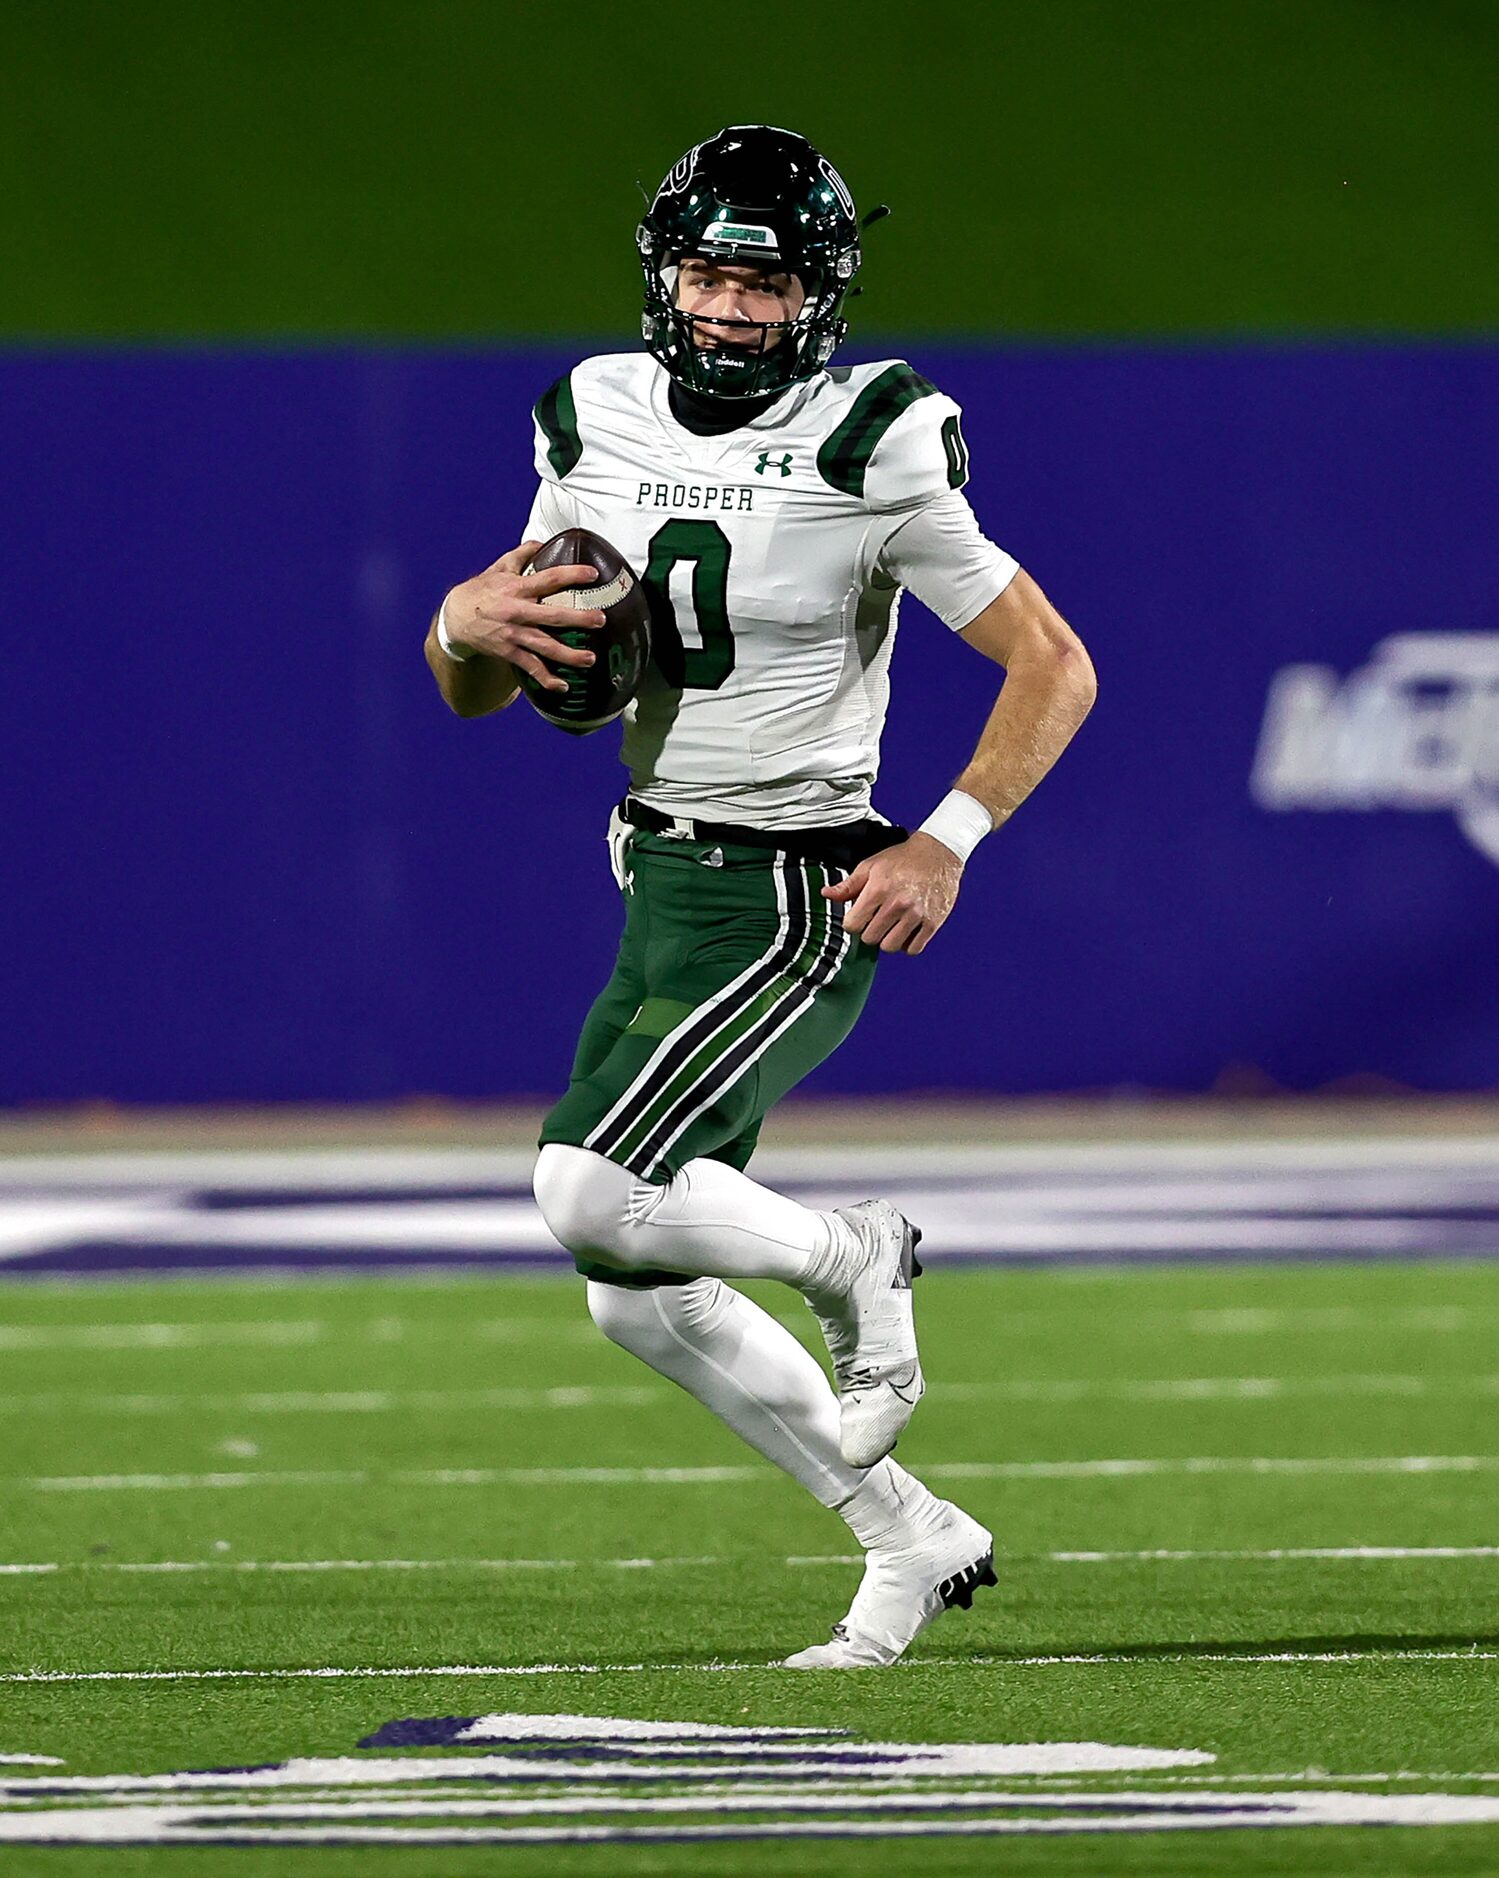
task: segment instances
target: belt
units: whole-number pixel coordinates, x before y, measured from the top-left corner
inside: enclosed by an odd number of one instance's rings
[[[628,796],[619,804],[620,817],[637,828],[672,838],[769,850],[850,867],[867,856],[907,838],[907,829],[871,817],[849,824],[781,830],[769,830],[736,824],[721,824],[668,815]]]

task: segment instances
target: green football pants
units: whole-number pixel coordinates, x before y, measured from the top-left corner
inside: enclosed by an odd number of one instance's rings
[[[844,877],[848,868],[768,849],[685,840],[633,829],[617,852],[627,915],[614,971],[584,1024],[567,1092],[545,1120],[540,1142],[586,1146],[654,1183],[663,1183],[694,1157],[713,1157],[741,1169],[749,1162],[765,1111],[841,1044],[864,1006],[879,953],[843,930],[840,907],[822,898],[821,889]],[[588,1276],[632,1286],[690,1282],[678,1272],[625,1272],[580,1258],[577,1267]]]

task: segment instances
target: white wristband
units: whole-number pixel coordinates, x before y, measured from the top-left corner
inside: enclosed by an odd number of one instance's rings
[[[465,662],[476,655],[472,648],[460,648],[451,641],[448,632],[446,618],[446,596],[440,608],[436,623],[436,635],[439,646],[445,655],[454,662]]]
[[[992,813],[975,798],[957,789],[951,791],[921,825],[918,831],[927,834],[949,849],[964,864],[980,841],[994,830]]]

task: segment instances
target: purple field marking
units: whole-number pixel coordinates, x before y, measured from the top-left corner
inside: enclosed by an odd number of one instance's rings
[[[425,1252],[398,1249],[337,1252],[307,1248],[290,1249],[105,1243],[61,1248],[0,1262],[0,1281],[59,1276],[163,1276],[287,1273],[369,1276],[391,1273],[481,1271],[494,1275],[567,1276],[575,1269],[566,1252],[449,1251]],[[1352,1251],[1345,1247],[1212,1248],[1200,1251],[1162,1250],[1121,1252],[1101,1250],[966,1251],[927,1257],[928,1269],[1032,1269],[1053,1266],[1128,1267],[1264,1264],[1485,1262],[1499,1258],[1498,1233],[1490,1243]]]
[[[1148,1160],[1131,1170],[1093,1168],[989,1174],[898,1173],[890,1195],[926,1225],[931,1263],[959,1268],[1168,1265],[1499,1258],[1499,1155],[1492,1164],[1481,1148],[1458,1166],[1421,1166],[1415,1157],[1378,1166],[1333,1155],[1322,1168],[1299,1168],[1294,1154],[1254,1166],[1168,1170]],[[288,1273],[567,1273],[571,1260],[547,1238],[524,1185],[512,1179],[389,1182],[280,1175],[263,1189],[248,1175],[146,1177],[137,1169],[101,1186],[81,1173],[51,1179],[28,1168],[19,1182],[0,1186],[0,1277]],[[788,1180],[785,1188],[813,1206],[836,1203],[825,1178]]]

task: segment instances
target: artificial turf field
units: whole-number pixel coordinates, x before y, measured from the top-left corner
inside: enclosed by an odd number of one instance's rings
[[[769,1660],[826,1634],[857,1579],[845,1530],[691,1403],[597,1337],[569,1280],[501,1277],[13,1284],[1,1311],[0,1756],[52,1756],[0,1766],[0,1871],[20,1873],[614,1873],[867,1872],[872,1860],[929,1873],[1499,1871],[1498,1823],[1273,1825],[1397,1796],[1441,1818],[1478,1799],[1499,1822],[1499,1360],[1499,1270],[1488,1264],[933,1270],[917,1290],[931,1388],[900,1457],[996,1530],[1001,1586],[927,1631],[899,1668],[846,1675],[775,1671]],[[914,1758],[917,1745],[1067,1743],[1197,1751],[1217,1758],[1150,1770],[986,1771]],[[519,1714],[709,1723],[755,1733],[664,1768],[660,1743],[604,1739],[596,1722],[552,1725],[592,1743],[514,1745],[525,1723],[493,1721],[459,1744],[456,1719]],[[68,1779],[266,1766],[211,1788],[68,1787]],[[47,1815],[61,1837],[105,1831],[146,1844],[6,1843]],[[904,1744],[904,1753],[836,1765],[866,1743]],[[770,1288],[762,1299],[797,1324],[799,1302]],[[327,1677],[274,1674],[311,1668],[400,1673]],[[847,1732],[766,1740],[773,1727]],[[873,1825],[920,1838],[850,1836]]]

